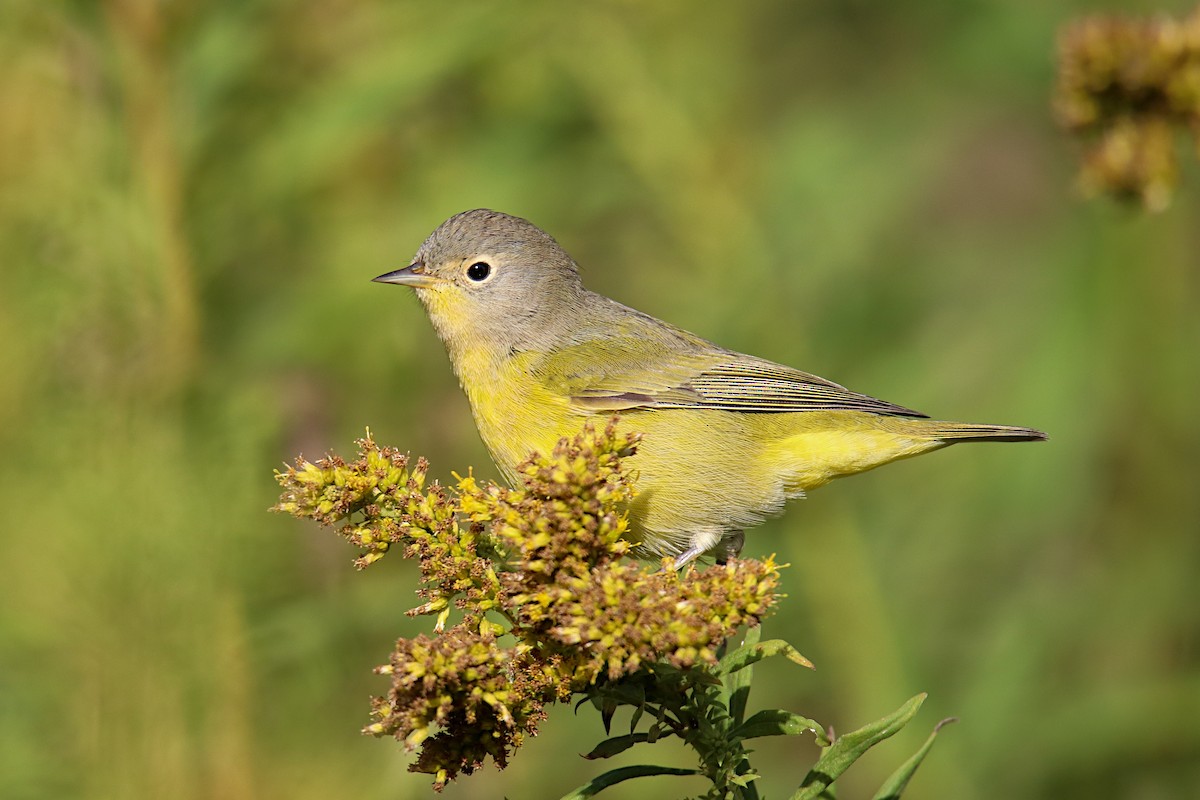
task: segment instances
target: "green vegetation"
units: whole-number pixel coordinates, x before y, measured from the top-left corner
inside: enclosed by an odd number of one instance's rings
[[[934,720],[955,716],[907,790],[914,798],[1191,798],[1200,784],[1200,535],[1194,460],[1199,448],[1200,180],[1178,136],[1180,180],[1169,207],[1156,215],[1072,192],[1080,151],[1055,124],[1056,36],[1071,19],[1100,10],[1185,17],[1194,4],[960,2],[692,4],[534,4],[184,0],[168,3],[14,0],[0,4],[0,501],[0,676],[0,797],[425,798],[430,784],[395,743],[357,735],[394,641],[432,635],[430,617],[408,618],[419,570],[392,557],[355,576],[347,547],[314,525],[264,513],[278,495],[269,473],[298,451],[314,459],[362,432],[432,459],[430,478],[453,484],[448,468],[474,464],[481,483],[494,475],[442,351],[416,302],[369,279],[406,263],[424,236],[451,213],[482,205],[525,216],[555,235],[581,264],[591,287],[701,335],[939,416],[1038,426],[1053,437],[1045,448],[955,448],[829,487],[748,536],[744,556],[789,563],[763,637],[791,641],[819,667],[811,673],[779,658],[757,663],[747,720],[764,708],[791,708],[847,732],[928,691],[920,716],[838,778],[841,798],[866,798],[922,743]],[[553,713],[504,772],[485,771],[446,787],[444,798],[558,798],[596,776],[594,713]],[[762,797],[789,797],[817,757],[808,737],[755,738]],[[676,797],[705,791],[702,777],[667,775],[620,782],[601,797]],[[693,769],[696,761],[673,736],[654,745],[655,763]],[[646,763],[637,746],[607,759],[604,770]]]

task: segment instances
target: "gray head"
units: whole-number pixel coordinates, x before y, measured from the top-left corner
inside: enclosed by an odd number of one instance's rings
[[[394,283],[414,288],[452,356],[464,346],[486,344],[507,349],[526,347],[545,340],[580,303],[584,292],[575,263],[550,235],[523,219],[483,208],[460,213],[441,224],[421,245],[411,266],[374,278],[377,282]]]

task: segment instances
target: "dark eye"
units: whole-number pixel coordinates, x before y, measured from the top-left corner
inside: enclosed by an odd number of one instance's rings
[[[480,282],[486,280],[491,273],[491,267],[488,263],[480,261],[472,264],[468,267],[466,274],[473,281]]]

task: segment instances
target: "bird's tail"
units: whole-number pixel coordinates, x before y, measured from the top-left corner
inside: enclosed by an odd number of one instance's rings
[[[1036,429],[1021,427],[945,422],[930,422],[929,434],[944,440],[948,444],[970,441],[1039,441],[1048,439],[1047,434]]]

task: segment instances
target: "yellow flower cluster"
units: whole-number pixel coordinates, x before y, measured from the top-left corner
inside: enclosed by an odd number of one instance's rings
[[[621,458],[635,452],[637,435],[617,433],[612,422],[603,432],[589,428],[573,439],[563,439],[549,456],[535,456],[522,467],[523,486],[512,490],[462,477],[454,490],[425,485],[426,465],[420,460],[410,472],[406,455],[363,438],[358,460],[350,463],[333,456],[312,463],[301,460],[277,477],[284,491],[277,510],[341,527],[340,534],[366,551],[357,563],[363,567],[395,549],[420,563],[422,604],[409,613],[439,615],[433,635],[398,641],[389,663],[376,671],[392,676],[391,691],[375,701],[369,734],[394,736],[420,752],[412,769],[435,775],[435,787],[477,768],[488,755],[502,768],[527,735],[535,735],[547,704],[661,667],[680,670],[715,663],[717,648],[742,625],[756,625],[775,603],[778,574],[774,561],[741,560],[702,571],[647,570],[643,564],[623,559],[632,546],[621,538],[627,527],[625,504],[634,496],[631,482],[621,470]],[[445,628],[453,608],[460,610],[460,622]],[[502,635],[512,636],[513,645],[500,644]]]

